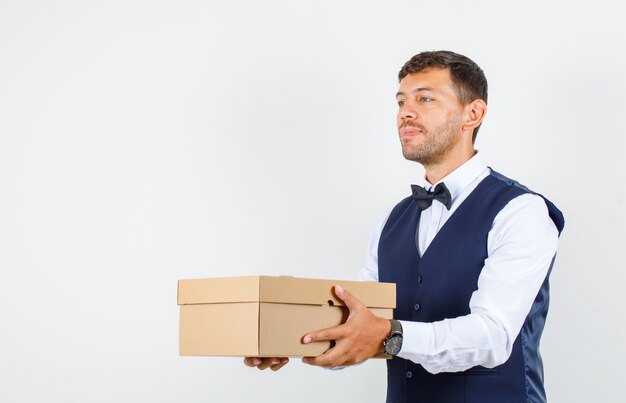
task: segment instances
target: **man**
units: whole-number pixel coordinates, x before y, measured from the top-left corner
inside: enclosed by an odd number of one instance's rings
[[[388,402],[477,402],[545,402],[542,361],[538,350],[548,308],[548,279],[554,260],[558,238],[564,223],[562,214],[550,201],[488,168],[474,148],[475,138],[486,112],[487,82],[482,69],[466,57],[449,51],[421,52],[409,60],[399,72],[398,111],[397,125],[404,157],[425,167],[425,188],[413,186],[413,194],[396,205],[372,234],[368,261],[360,274],[360,279],[397,283],[397,307],[392,322],[377,317],[347,291],[336,286],[335,291],[351,310],[346,324],[304,335],[303,343],[334,339],[335,345],[321,356],[304,358],[303,362],[330,368],[358,363],[383,350],[395,356],[388,363]],[[288,362],[283,358],[245,358],[246,365],[277,370]]]

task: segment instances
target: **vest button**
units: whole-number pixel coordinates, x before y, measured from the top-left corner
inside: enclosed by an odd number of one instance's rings
[[[417,280],[418,283],[422,283],[423,280],[421,275],[418,275]]]
[[[406,378],[411,379],[413,375],[411,371],[407,371],[405,374]]]
[[[421,307],[419,303],[416,303],[414,306],[415,311],[419,311]]]

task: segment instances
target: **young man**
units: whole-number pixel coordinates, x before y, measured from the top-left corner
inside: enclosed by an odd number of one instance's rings
[[[335,345],[323,355],[302,359],[307,363],[331,368],[359,363],[382,350],[395,357],[388,361],[388,402],[486,403],[491,402],[545,402],[542,361],[539,352],[539,343],[548,309],[548,277],[554,261],[558,237],[564,225],[562,214],[550,201],[488,168],[474,148],[475,138],[486,112],[487,82],[482,69],[466,57],[449,51],[421,52],[409,60],[399,72],[398,111],[397,125],[404,157],[424,165],[426,187],[412,186],[413,194],[396,205],[372,234],[368,261],[360,274],[361,279],[397,283],[397,307],[392,322],[377,317],[347,291],[336,286],[336,294],[345,301],[351,312],[345,324],[305,335],[303,343],[334,339]],[[246,365],[277,370],[288,362],[284,358],[246,358]]]

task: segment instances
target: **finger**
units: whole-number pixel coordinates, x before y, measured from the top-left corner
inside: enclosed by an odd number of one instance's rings
[[[343,365],[344,363],[342,359],[342,353],[335,348],[331,348],[325,353],[319,356],[315,357],[305,357],[301,360],[306,364],[328,368],[334,368]]]
[[[326,341],[336,340],[342,338],[344,331],[344,325],[338,325],[340,326],[333,327],[310,333],[304,336],[302,340],[304,344],[308,344],[313,342]]]
[[[277,371],[287,364],[289,362],[289,358],[281,358],[279,364],[273,365],[269,368],[273,371]]]
[[[265,358],[263,359],[261,364],[256,367],[260,370],[264,370],[274,365],[276,365],[280,363],[280,359],[278,358],[272,357],[274,358]]]
[[[244,364],[249,367],[255,367],[259,365],[263,361],[259,358],[255,357],[247,357],[245,358],[244,359]]]
[[[335,293],[346,305],[351,312],[357,309],[360,309],[366,306],[358,299],[349,292],[339,285],[335,285],[334,290],[335,288]]]

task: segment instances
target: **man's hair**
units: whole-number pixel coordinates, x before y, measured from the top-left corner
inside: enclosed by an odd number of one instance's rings
[[[450,51],[441,50],[439,51],[427,51],[419,53],[406,62],[399,72],[398,77],[400,82],[407,74],[418,73],[433,68],[449,69],[452,82],[460,101],[465,105],[476,99],[481,99],[487,104],[488,90],[488,86],[486,78],[482,69],[473,61],[467,57]],[[474,129],[472,142],[475,141],[480,125]]]

